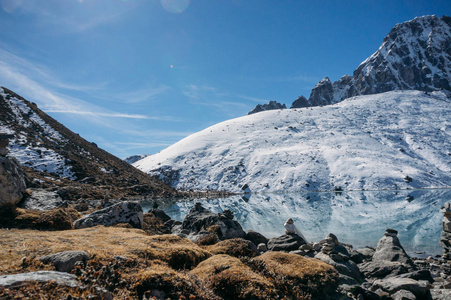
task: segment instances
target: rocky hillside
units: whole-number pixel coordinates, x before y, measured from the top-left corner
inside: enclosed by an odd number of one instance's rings
[[[174,193],[174,190],[133,167],[126,162],[101,149],[94,143],[87,141],[58,122],[39,109],[36,104],[28,101],[6,88],[0,88],[0,132],[14,135],[9,144],[10,152],[9,156],[14,156],[26,169],[30,179],[29,185],[35,186],[62,185],[78,185],[84,189],[91,187],[102,187],[106,189],[112,189],[123,188],[148,194]]]
[[[353,96],[373,94],[397,90],[419,90],[428,92],[441,90],[449,96],[451,95],[451,18],[446,16],[440,18],[434,15],[421,17],[396,25],[384,39],[379,49],[362,63],[354,72],[352,76],[346,75],[332,83],[327,76],[314,87],[308,100],[305,98],[296,100],[290,108],[296,108],[325,105],[338,102]]]
[[[451,100],[440,92],[427,93],[418,91],[397,91],[351,98],[337,104],[320,107],[267,111],[222,122],[190,136],[156,154],[134,163],[136,167],[177,188],[221,190],[239,192],[244,186],[255,192],[382,189],[395,189],[445,187],[451,187]]]

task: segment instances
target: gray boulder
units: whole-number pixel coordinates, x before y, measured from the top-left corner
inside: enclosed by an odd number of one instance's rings
[[[411,292],[406,290],[400,290],[392,295],[393,300],[415,300],[417,299],[415,295]]]
[[[111,226],[118,223],[128,223],[135,228],[142,228],[143,220],[143,211],[140,203],[136,202],[125,201],[94,212],[74,221],[74,229],[78,229],[92,227],[99,225],[107,226]]]
[[[433,300],[447,300],[451,299],[451,289],[431,289],[430,292]]]
[[[35,282],[44,283],[52,281],[60,285],[63,285],[71,287],[75,287],[80,286],[78,282],[75,275],[63,272],[51,271],[40,271],[36,272],[24,273],[10,275],[6,275],[0,276],[0,287],[10,288],[20,286],[29,281]]]
[[[86,261],[90,259],[90,255],[84,251],[66,251],[47,255],[39,258],[40,261],[46,264],[52,263],[55,267],[56,271],[70,273],[73,268],[77,262],[81,262],[85,263]]]
[[[340,275],[340,280],[342,281],[346,280],[347,284],[357,284],[364,280],[363,276],[358,267],[355,263],[349,260],[347,261],[343,260],[341,255],[329,255],[323,252],[319,252],[313,257],[333,266],[337,270]],[[334,258],[339,258],[338,260],[334,260]],[[351,278],[353,280],[348,280]]]
[[[228,216],[228,214],[216,214],[204,208],[200,203],[196,203],[194,207],[190,211],[185,218],[181,226],[175,226],[173,233],[176,234],[185,234],[191,239],[196,239],[195,236],[200,232],[206,230],[210,227],[216,225],[220,229],[215,232],[220,239],[244,238],[246,234],[239,223]]]
[[[430,283],[426,281],[417,281],[413,279],[409,278],[403,278],[397,276],[388,278],[377,280],[373,283],[372,290],[374,291],[380,289],[387,292],[391,295],[395,294],[399,291],[404,290],[408,291],[415,295],[416,299],[428,299],[430,295],[429,290],[433,287]]]
[[[270,239],[268,242],[267,246],[268,250],[273,251],[284,251],[288,252],[292,251],[297,250],[303,245],[305,244],[305,241],[299,236],[295,234],[284,234],[284,235]]]
[[[266,244],[268,243],[268,239],[261,234],[255,231],[251,230],[249,230],[246,234],[245,239],[250,241],[256,245],[258,245],[262,243]]]
[[[367,278],[383,278],[387,276],[392,276],[410,272],[416,270],[416,268],[413,262],[402,247],[396,234],[387,230],[383,237],[379,240],[374,254],[372,257],[372,261],[364,263],[359,265],[360,270],[364,273]]]
[[[41,210],[41,211],[53,209],[61,206],[64,202],[58,194],[57,192],[52,191],[48,191],[41,189],[30,189],[31,193],[25,200],[21,202],[20,207],[27,209]]]
[[[7,205],[15,205],[20,202],[22,198],[26,188],[25,180],[25,176],[22,168],[19,163],[15,158],[11,157],[0,157],[0,206]]]

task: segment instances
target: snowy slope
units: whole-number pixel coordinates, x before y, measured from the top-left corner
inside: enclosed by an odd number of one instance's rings
[[[26,130],[17,131],[15,127],[19,126],[26,129],[37,132],[41,132],[47,139],[53,143],[62,145],[68,142],[61,134],[48,124],[34,111],[23,101],[16,97],[12,96],[3,89],[0,88],[0,97],[7,99],[4,103],[13,114],[9,117],[15,120],[15,124],[10,123],[5,120],[0,120],[0,132],[11,134],[17,133],[14,138],[10,142],[10,156],[16,157],[21,164],[36,170],[56,175],[60,177],[71,179],[75,179],[74,173],[71,166],[64,157],[51,148],[45,147],[42,139],[36,135],[30,137]],[[29,142],[30,138],[34,142]]]
[[[219,190],[240,192],[243,185],[247,184],[252,192],[264,192],[309,191],[341,189],[345,190],[422,188],[451,186],[451,101],[441,93],[435,91],[431,96],[418,91],[398,91],[350,98],[337,104],[323,107],[267,111],[223,122],[187,137],[157,154],[145,158],[132,165],[180,189]]]

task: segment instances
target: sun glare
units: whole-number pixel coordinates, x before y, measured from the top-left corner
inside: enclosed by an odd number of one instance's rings
[[[160,2],[163,8],[167,11],[171,13],[178,14],[183,13],[188,7],[190,3],[190,0],[160,0]]]

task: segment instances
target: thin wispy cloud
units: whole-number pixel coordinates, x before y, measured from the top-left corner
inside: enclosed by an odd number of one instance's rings
[[[148,87],[136,90],[129,91],[123,92],[125,91],[118,91],[114,92],[114,98],[120,101],[125,103],[132,104],[150,101],[154,100],[157,96],[165,93],[171,89],[168,85],[160,85],[155,87]]]

